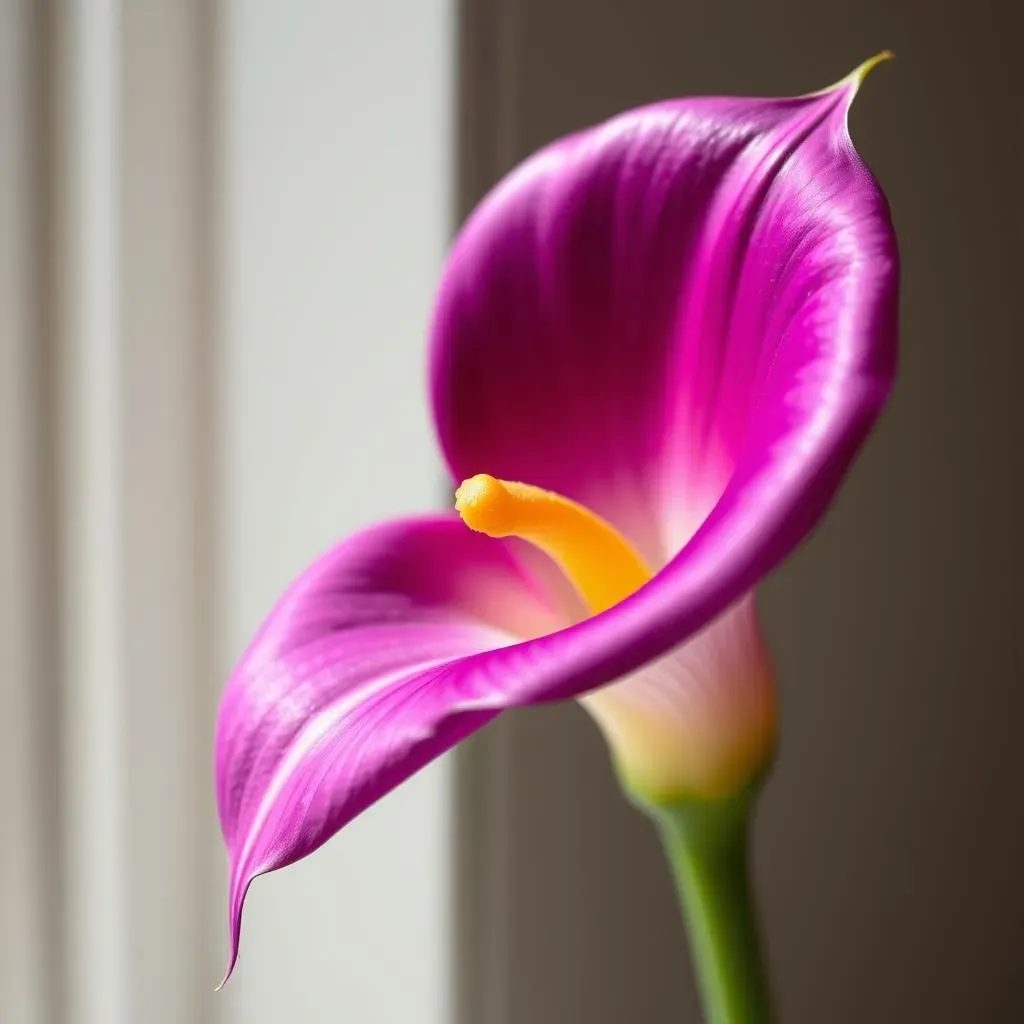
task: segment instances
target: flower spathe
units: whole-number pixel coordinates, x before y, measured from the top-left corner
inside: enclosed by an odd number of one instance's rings
[[[793,99],[694,98],[646,106],[552,144],[515,169],[481,204],[454,243],[441,280],[430,338],[431,394],[440,443],[456,483],[482,475],[552,498],[537,527],[475,532],[454,511],[385,523],[346,539],[303,573],[274,608],[233,674],[224,693],[216,736],[217,798],[230,864],[231,966],[237,955],[242,903],[251,879],[309,854],[405,778],[510,707],[581,697],[603,729],[622,773],[641,790],[695,795],[731,793],[762,768],[774,742],[775,710],[771,674],[757,628],[752,588],[815,527],[884,404],[895,376],[898,258],[886,201],[849,141],[846,113],[871,61],[829,90]],[[581,574],[599,573],[621,541],[647,571],[622,578],[615,599],[588,602]],[[576,529],[555,533],[563,501],[597,529],[592,555],[574,548]]]

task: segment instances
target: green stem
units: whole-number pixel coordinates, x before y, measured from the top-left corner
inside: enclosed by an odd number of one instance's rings
[[[749,881],[748,848],[750,793],[729,799],[711,802],[684,801],[642,805],[658,826],[672,869],[690,937],[695,967],[708,1024],[768,1024],[771,1018],[767,986],[763,969]]]

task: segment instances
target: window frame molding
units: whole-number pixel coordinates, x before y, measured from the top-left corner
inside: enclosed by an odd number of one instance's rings
[[[219,5],[194,0],[158,5],[102,0],[4,0],[0,13],[2,95],[0,209],[2,442],[0,446],[3,540],[0,556],[4,663],[0,793],[12,841],[1,844],[0,1017],[30,1024],[60,1024],[73,1006],[76,1024],[215,1024],[209,996],[215,927],[214,813],[206,748],[217,690],[211,670],[218,582],[213,551],[217,503],[214,431],[217,362],[215,293],[217,170],[215,156]]]

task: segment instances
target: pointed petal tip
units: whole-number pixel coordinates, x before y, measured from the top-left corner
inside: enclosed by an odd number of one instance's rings
[[[863,62],[856,68],[847,77],[846,81],[852,83],[856,88],[860,86],[875,67],[884,62],[895,59],[895,55],[891,50],[885,49],[876,54]]]
[[[223,976],[219,983],[215,986],[214,992],[218,993],[222,991],[228,983],[232,976],[236,966],[238,957],[238,949],[237,945],[231,949],[228,962]]]
[[[239,948],[237,935],[233,935],[232,938],[228,962],[223,976],[219,983],[215,987],[214,991],[219,993],[224,989],[231,977],[237,964]]]
[[[808,97],[816,97],[832,95],[841,92],[845,92],[851,101],[869,74],[880,64],[896,58],[893,51],[885,49],[864,61],[856,67],[848,74],[838,81],[823,89],[807,94]]]
[[[214,990],[219,993],[225,986],[231,977],[236,966],[240,948],[241,920],[246,896],[250,885],[259,872],[246,877],[236,876],[232,873],[229,902],[229,958],[223,977]]]
[[[810,94],[811,97],[825,97],[835,104],[834,108],[839,118],[833,123],[838,124],[845,135],[850,136],[847,121],[850,110],[862,84],[875,67],[884,62],[895,59],[895,55],[891,50],[885,49],[864,61],[843,78],[831,86],[819,92]]]
[[[239,944],[236,935],[232,938],[228,961],[223,976],[220,981],[213,990],[218,993],[223,990],[231,978],[237,964],[239,949]]]

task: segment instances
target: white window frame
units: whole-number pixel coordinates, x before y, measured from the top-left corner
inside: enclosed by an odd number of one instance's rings
[[[29,1024],[75,1024],[212,1024],[210,917],[221,909],[210,890],[213,824],[208,745],[216,690],[209,668],[216,583],[210,551],[217,494],[208,438],[214,372],[211,199],[215,177],[210,140],[217,6],[197,0],[160,4],[91,0],[5,0],[0,10],[0,154],[0,269],[0,486],[5,494],[0,589],[4,597],[0,791],[7,829],[0,850],[0,1019]]]

